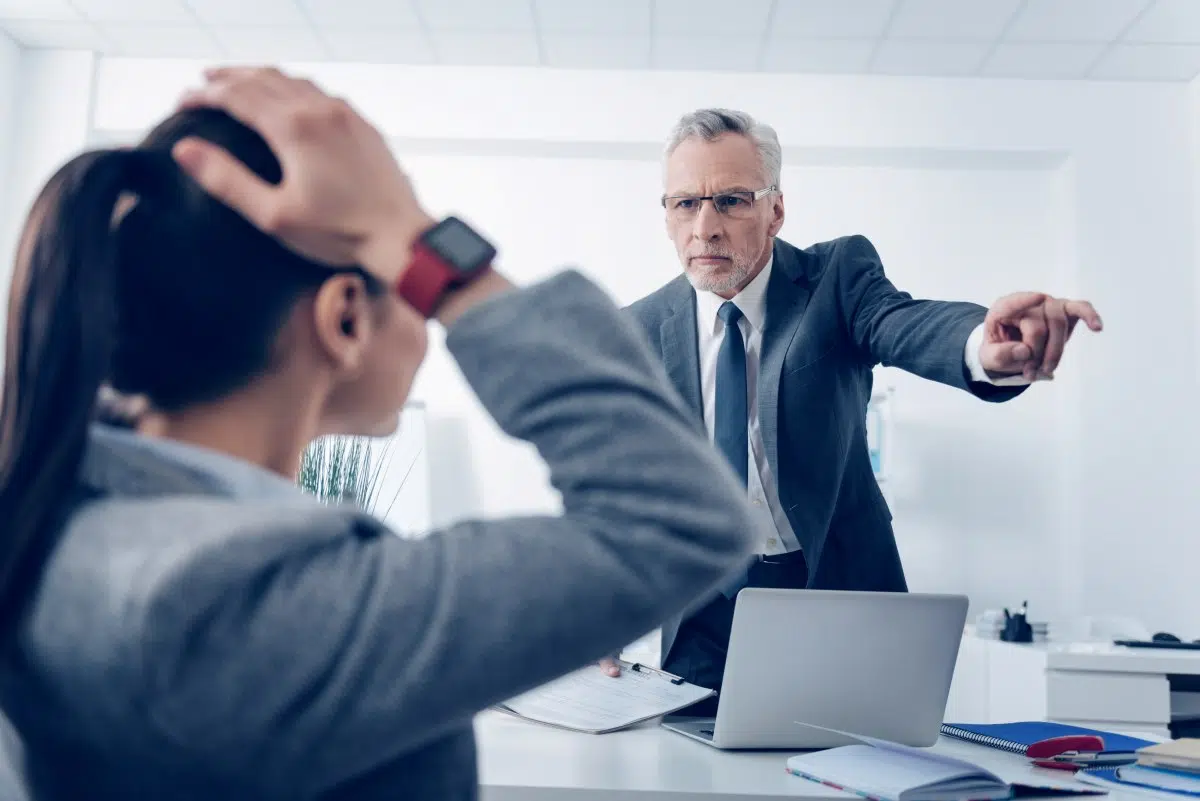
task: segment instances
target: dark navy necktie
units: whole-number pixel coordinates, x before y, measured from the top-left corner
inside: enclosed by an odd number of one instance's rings
[[[738,322],[742,315],[740,308],[728,300],[717,311],[725,326],[724,338],[718,354],[716,372],[716,395],[714,415],[714,438],[716,446],[730,463],[741,480],[743,487],[747,486],[749,462],[746,351]],[[748,580],[748,572],[744,570],[729,578],[719,590],[732,601]]]
[[[734,468],[743,485],[747,485],[748,467],[748,427],[746,353],[741,331],[738,322],[742,315],[740,309],[730,301],[725,301],[718,311],[718,315],[725,325],[725,335],[717,357],[714,439],[717,446]]]

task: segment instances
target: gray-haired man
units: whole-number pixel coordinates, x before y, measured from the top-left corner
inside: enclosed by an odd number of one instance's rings
[[[1091,304],[1026,291],[1001,298],[989,309],[969,303],[916,300],[890,284],[873,245],[864,236],[850,236],[800,249],[776,238],[785,221],[781,148],[774,130],[743,112],[708,108],[685,115],[677,124],[666,150],[663,204],[667,229],[684,270],[679,277],[629,308],[662,358],[676,388],[703,421],[713,442],[727,457],[759,513],[761,553],[744,574],[687,619],[667,621],[662,630],[663,667],[701,685],[719,689],[737,590],[745,586],[905,592],[906,584],[886,504],[874,477],[866,445],[865,416],[875,364],[888,364],[971,393],[986,401],[1008,401],[1034,381],[1052,378],[1074,325],[1081,319],[1096,332],[1102,324]]]

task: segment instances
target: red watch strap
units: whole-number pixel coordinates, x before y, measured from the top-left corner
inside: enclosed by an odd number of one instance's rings
[[[413,244],[411,261],[398,282],[396,288],[399,295],[426,318],[432,317],[447,289],[454,282],[456,275],[454,269],[422,241],[418,240]]]

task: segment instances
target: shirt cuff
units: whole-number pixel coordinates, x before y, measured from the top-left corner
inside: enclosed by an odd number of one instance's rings
[[[971,333],[967,341],[964,354],[964,361],[972,381],[978,383],[984,383],[999,386],[1023,386],[1031,383],[1021,374],[996,378],[992,378],[983,367],[981,362],[980,353],[984,338],[984,324],[980,323]]]

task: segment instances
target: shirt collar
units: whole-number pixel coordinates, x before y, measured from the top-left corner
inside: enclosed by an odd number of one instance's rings
[[[115,491],[154,494],[185,491],[189,489],[243,499],[303,497],[302,491],[292,482],[259,466],[220,452],[173,440],[143,436],[131,431],[96,423],[91,429],[89,453],[84,461],[84,478],[98,488]]]
[[[740,292],[731,299],[742,313],[753,329],[761,332],[765,323],[766,309],[765,297],[771,271],[773,267],[773,253],[763,268]],[[715,293],[705,291],[696,291],[698,319],[704,330],[715,333],[718,310],[726,300]]]

